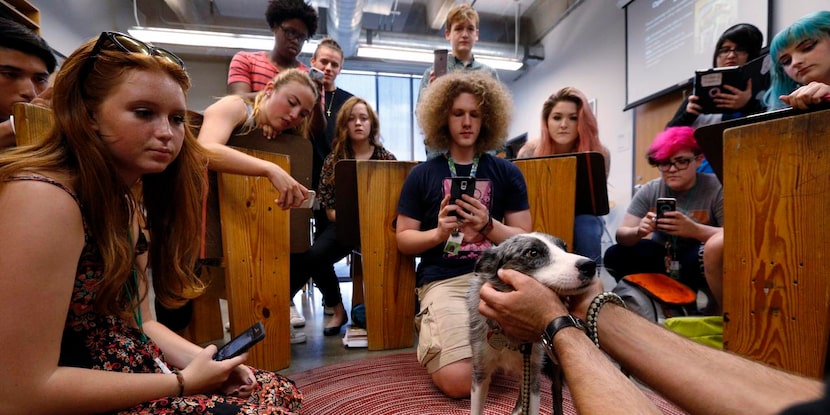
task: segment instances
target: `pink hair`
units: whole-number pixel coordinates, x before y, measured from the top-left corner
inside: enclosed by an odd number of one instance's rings
[[[690,150],[696,155],[700,154],[701,150],[694,137],[694,128],[686,126],[680,127],[670,127],[659,133],[649,147],[647,152],[647,156],[650,162],[664,161],[668,159],[679,151]]]
[[[580,91],[572,87],[565,87],[549,97],[543,105],[541,124],[541,138],[533,156],[554,155],[554,143],[547,126],[547,120],[553,108],[558,102],[563,101],[573,102],[577,108],[577,131],[578,135],[577,140],[577,152],[584,152],[593,151],[602,152],[603,147],[598,136],[598,128],[597,121],[592,111],[585,95]]]

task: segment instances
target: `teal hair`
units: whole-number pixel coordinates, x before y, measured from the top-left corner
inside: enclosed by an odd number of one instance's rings
[[[771,85],[765,96],[766,105],[770,109],[783,108],[785,104],[779,100],[779,96],[790,94],[800,86],[784,72],[783,66],[778,62],[779,54],[785,49],[791,46],[796,45],[807,39],[818,40],[830,35],[830,11],[819,11],[804,16],[776,35],[770,43],[771,71]]]

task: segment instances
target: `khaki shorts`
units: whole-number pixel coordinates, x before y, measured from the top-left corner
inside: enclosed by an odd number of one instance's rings
[[[415,320],[416,329],[418,333],[417,357],[421,365],[426,367],[430,374],[449,364],[472,357],[469,335],[469,312],[466,300],[467,293],[470,286],[470,279],[475,273],[469,273],[452,278],[426,284],[416,290],[420,303],[420,310]]]

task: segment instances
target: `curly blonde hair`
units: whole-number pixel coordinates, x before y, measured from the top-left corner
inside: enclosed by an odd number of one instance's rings
[[[512,112],[512,97],[504,85],[489,74],[480,72],[458,71],[439,77],[426,89],[417,109],[417,119],[425,137],[424,142],[427,147],[437,150],[447,150],[452,142],[449,127],[449,119],[448,114],[456,98],[463,93],[470,93],[476,97],[482,116],[482,125],[476,144],[476,151],[481,153],[501,148],[506,138]]]

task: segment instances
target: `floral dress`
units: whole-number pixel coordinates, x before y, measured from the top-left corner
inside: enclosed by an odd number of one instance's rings
[[[84,246],[78,265],[68,314],[61,345],[60,365],[101,370],[142,373],[162,373],[154,359],[165,361],[163,353],[151,339],[145,340],[141,332],[120,317],[111,315],[102,315],[93,310],[97,284],[103,277],[103,263],[97,244],[89,232],[86,218],[84,218]],[[303,396],[292,381],[276,373],[254,369],[257,384],[249,398],[245,399],[215,394],[204,394],[179,397],[164,397],[115,413],[122,414],[288,414],[299,413]],[[80,204],[79,199],[72,191],[54,180],[39,175],[16,176],[11,180],[35,180],[53,184],[64,189]],[[140,238],[136,248],[137,254],[146,250],[146,242]]]

